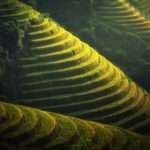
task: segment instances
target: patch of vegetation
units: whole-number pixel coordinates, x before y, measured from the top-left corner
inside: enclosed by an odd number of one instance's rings
[[[17,95],[18,95],[19,87],[16,87],[16,79],[18,78],[19,74],[19,67],[16,62],[17,61],[17,57],[20,56],[23,51],[23,44],[24,32],[19,25],[15,20],[6,21],[1,19],[0,22],[0,95],[10,95],[11,97]]]

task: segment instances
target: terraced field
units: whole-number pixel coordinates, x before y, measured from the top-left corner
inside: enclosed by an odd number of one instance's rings
[[[20,100],[15,100],[15,102],[40,108],[45,110],[63,113],[106,123],[114,124],[123,127],[145,134],[149,135],[150,131],[149,127],[150,123],[149,110],[150,112],[150,98],[148,93],[133,82],[123,72],[104,57],[96,52],[94,49],[87,44],[83,42],[56,23],[51,19],[42,17],[39,13],[28,6],[15,0],[1,2],[0,7],[0,18],[6,19],[16,19],[20,25],[24,26],[27,22],[28,28],[25,30],[26,34],[26,39],[28,39],[28,49],[17,61],[18,65],[20,65],[22,72],[18,82],[22,87],[20,95]],[[112,7],[116,5],[111,2]],[[144,30],[143,35],[147,34]],[[4,96],[9,97],[9,94]],[[9,98],[13,100],[13,97]]]
[[[148,0],[105,0],[100,1],[96,0],[94,4],[94,11],[97,24],[105,24],[103,25],[96,25],[96,35],[97,35],[96,39],[97,43],[102,38],[101,44],[97,44],[97,47],[102,47],[104,55],[110,59],[117,64],[128,73],[128,75],[135,79],[141,85],[148,89],[149,85],[150,64],[150,50],[149,46],[150,36],[150,21],[148,17],[150,13],[148,10],[150,5],[150,1]],[[121,60],[117,59],[121,57]],[[109,36],[109,32],[111,33]]]
[[[148,0],[129,0],[131,3],[132,4],[138,9],[148,18],[150,17],[150,1]]]
[[[0,102],[0,146],[7,145],[9,149],[9,147],[13,146],[17,148],[18,147],[21,149],[29,148],[41,150],[63,150],[61,149],[70,150],[107,150],[105,149],[114,150],[126,150],[124,149],[133,150],[149,150],[150,145],[150,141],[144,137],[120,128],[102,124],[83,120],[58,114],[50,112],[46,112],[38,109],[21,106],[8,103]]]
[[[102,1],[100,4],[97,0],[97,3],[95,3],[95,7],[97,14],[101,19],[102,20],[113,26],[124,29],[125,30],[132,33],[132,34],[136,35],[145,40],[148,41],[150,40],[150,20],[145,17],[138,9],[135,8],[138,8],[133,6],[129,1],[125,0],[114,0],[116,1],[109,0],[105,0],[107,1]],[[144,6],[144,1],[140,2],[139,1],[141,7]],[[145,2],[148,6],[149,2]]]
[[[66,1],[62,2],[61,0],[56,0],[52,2],[48,1],[34,0],[37,1],[37,9],[43,12],[48,14],[57,20],[60,24],[64,26],[83,40],[90,44],[97,49],[97,52],[100,52],[110,60],[116,64],[130,76],[134,80],[144,88],[150,91],[150,83],[149,79],[150,69],[150,52],[149,41],[148,39],[144,40],[137,32],[132,30],[130,26],[121,26],[116,23],[112,23],[113,20],[104,19],[101,15],[101,9],[104,10],[103,6],[110,6],[109,2],[117,0],[87,0],[85,4],[85,0],[74,0]],[[124,5],[129,4],[130,7],[134,7],[134,9],[140,11],[142,16],[144,16],[145,20],[147,19],[147,16],[143,15],[143,10],[139,9],[137,5],[144,7],[144,5],[150,8],[149,5],[150,1],[147,0],[147,6],[145,0],[125,0],[127,1],[122,1]],[[129,14],[125,13],[123,14],[121,13],[122,16],[129,15]],[[129,11],[130,15],[133,15],[133,11]],[[113,13],[112,15],[119,15],[119,11],[117,14]],[[125,7],[126,11],[128,11],[128,7]],[[120,3],[116,2],[119,7]]]
[[[142,36],[138,33],[142,29],[138,29],[138,32],[133,31],[129,24],[129,20],[125,18],[132,15],[134,19],[134,14],[138,11],[144,19],[140,19],[143,20],[143,24],[141,21],[141,26],[145,24],[144,22],[147,22],[149,13],[146,9],[150,9],[149,5],[150,1],[148,0],[125,0],[121,3],[116,0],[108,0],[110,1],[102,0],[87,0],[85,4],[83,0],[75,0],[67,1],[61,2],[63,1],[56,0],[52,2],[50,1],[44,1],[41,6],[40,0],[36,0],[37,2],[37,8],[42,12],[46,12],[52,16],[60,23],[88,43],[89,43],[110,60],[116,64],[122,69],[133,79],[139,84],[145,88],[150,91],[150,84],[149,79],[150,69],[150,56],[149,39]],[[124,26],[120,24],[120,25],[112,19],[104,17],[104,12],[102,14],[101,11],[105,11],[109,15],[115,17],[120,17],[124,16],[122,19],[124,18]],[[115,3],[118,7],[122,7],[123,10],[116,9],[111,7],[111,2]],[[133,21],[132,27],[137,26],[137,23]],[[133,11],[129,11],[130,8],[133,8]],[[109,7],[109,9],[104,9],[104,7]],[[116,11],[115,12],[111,14],[112,11]],[[119,11],[129,12],[125,13]],[[147,12],[146,15],[143,11]],[[143,28],[145,31],[148,30]]]

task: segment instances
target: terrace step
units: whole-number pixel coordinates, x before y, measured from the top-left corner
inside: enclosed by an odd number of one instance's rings
[[[12,141],[12,142],[16,142],[16,143],[20,140],[25,139],[23,140],[27,140],[27,138],[31,138],[34,132],[34,130],[37,125],[39,120],[36,113],[35,112],[35,111],[30,108],[21,107],[20,105],[20,108],[23,114],[23,118],[20,123],[18,128],[16,129],[18,130],[8,131],[10,132],[5,132],[5,135],[3,137],[4,139],[8,139]]]
[[[80,145],[79,146],[83,144],[83,143],[88,144],[91,142],[93,142],[96,135],[96,132],[94,128],[87,122],[79,119],[71,118],[73,120],[77,127],[78,131],[78,136],[76,141],[74,145],[73,143],[70,149],[74,149],[72,148],[76,145]]]
[[[21,145],[27,146],[31,145],[29,146],[33,145],[31,146],[37,145],[40,140],[40,145],[44,145],[49,142],[50,139],[52,135],[55,130],[56,126],[56,121],[54,117],[49,115],[47,112],[40,111],[38,110],[34,110],[39,118],[39,121],[37,125],[34,130],[34,132],[31,137],[30,137],[24,141],[21,142]]]
[[[0,134],[3,134],[3,132],[7,131],[5,130],[10,131],[14,129],[14,128],[18,127],[18,126],[23,118],[23,115],[19,107],[16,106],[12,104],[10,105],[5,104],[7,103],[1,103],[2,106],[0,107],[4,107],[5,111],[6,109],[6,114],[2,114],[6,116],[1,116],[3,117],[2,119],[4,118],[3,122],[0,124]]]
[[[52,141],[49,141],[49,143],[45,145],[46,150],[47,149],[52,149],[50,148],[54,149],[55,148],[62,147],[62,148],[66,146],[70,143],[71,143],[75,140],[77,133],[77,127],[75,123],[70,119],[69,118],[64,116],[51,113],[49,114],[55,117],[58,124],[57,134],[56,132],[55,137],[50,140]],[[67,133],[65,132],[68,131]]]

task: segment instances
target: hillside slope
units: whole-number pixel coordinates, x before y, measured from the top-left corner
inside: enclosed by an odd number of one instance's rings
[[[150,30],[148,18],[142,12],[149,9],[150,0],[106,0],[86,0],[86,4],[84,0],[67,0],[63,1],[61,0],[57,0],[53,1],[49,0],[41,1],[43,0],[34,0],[38,2],[36,3],[37,9],[44,13],[48,14],[54,18],[60,23],[74,33],[79,37],[97,49],[97,51],[101,53],[123,69],[126,73],[142,86],[150,91],[149,73],[150,75],[150,61],[149,63],[150,53],[149,38],[144,38],[144,34],[150,37],[149,33]],[[117,17],[116,21],[111,19]],[[139,10],[139,7],[144,8]],[[146,14],[149,14],[148,10]]]
[[[6,103],[0,102],[0,148],[5,146],[5,150],[9,150],[9,148],[13,150],[17,149],[26,150],[30,150],[34,149],[39,150],[63,150],[61,149],[70,150],[120,150],[149,150],[150,144],[149,140],[139,135],[120,128],[84,120],[79,119],[58,114],[50,112],[46,112],[38,109]],[[14,147],[13,149],[10,147]]]

